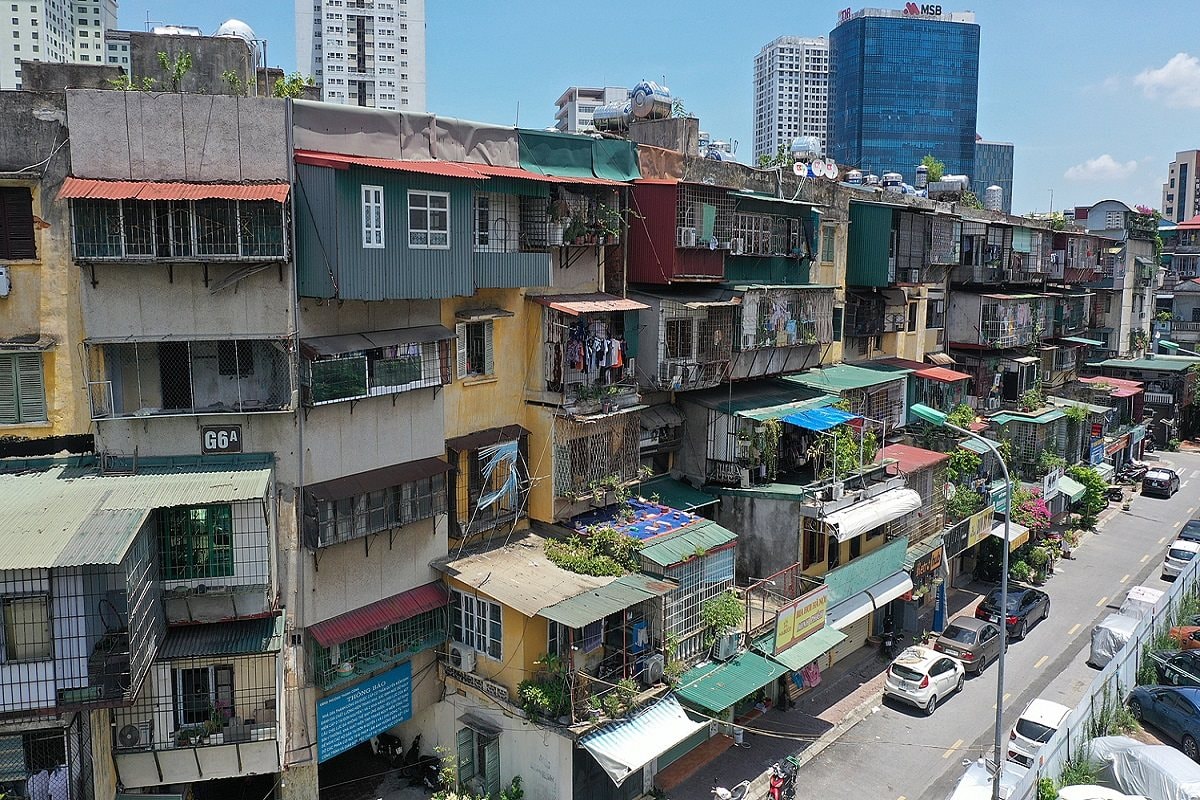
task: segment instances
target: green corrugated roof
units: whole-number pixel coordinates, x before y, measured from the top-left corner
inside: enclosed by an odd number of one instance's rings
[[[870,587],[903,569],[908,539],[896,539],[873,551],[854,559],[845,565],[825,573],[824,581],[830,592],[828,603],[831,608],[837,604]]]
[[[1040,425],[1055,421],[1066,416],[1064,412],[1057,409],[1033,415],[1011,412],[1005,412],[997,414],[988,418],[991,423],[1000,426],[1013,422],[1023,422]]]
[[[1081,498],[1086,491],[1086,486],[1065,475],[1059,478],[1058,485],[1059,491],[1068,496],[1072,502],[1076,501]]]
[[[816,397],[804,400],[738,412],[737,415],[758,421],[774,419],[780,419],[796,412],[830,406],[840,400],[836,395],[822,394]]]
[[[580,628],[643,601],[662,596],[678,586],[675,581],[634,573],[620,577],[609,583],[586,591],[541,609],[537,615],[571,628]]]
[[[845,364],[813,369],[807,372],[785,377],[781,380],[792,382],[825,392],[834,393],[870,387],[902,379],[905,373],[884,371]]]
[[[728,384],[715,389],[687,392],[679,396],[680,402],[693,402],[705,407],[728,414],[736,414],[821,398],[826,395],[807,387],[777,379],[769,379],[750,382]]]
[[[672,508],[683,511],[689,511],[719,502],[719,497],[698,490],[686,483],[664,475],[642,482],[638,487],[638,494],[644,498],[649,498],[657,494],[659,502]]]
[[[651,540],[640,552],[643,558],[661,567],[667,567],[681,562],[699,551],[703,551],[726,544],[737,538],[737,534],[711,521],[705,520],[685,527]]]
[[[1106,413],[1113,410],[1112,407],[1093,404],[1078,400],[1053,396],[1047,396],[1046,400],[1051,404],[1060,408],[1082,407],[1092,413]]]
[[[920,542],[907,548],[904,560],[904,569],[910,572],[919,559],[942,547],[944,542],[943,536],[941,534]]]
[[[814,632],[798,643],[778,654],[769,654],[774,646],[774,632],[755,641],[753,646],[773,660],[793,671],[800,670],[846,639],[848,635],[834,628],[826,627]]]
[[[119,563],[149,514],[157,508],[262,499],[271,483],[271,468],[125,475],[100,475],[94,467],[59,464],[47,468],[0,475],[0,569],[27,569]]]
[[[675,693],[686,702],[703,709],[716,713],[721,712],[770,683],[788,671],[786,667],[750,651],[744,651],[728,662],[704,664],[687,671],[680,677]]]
[[[1153,358],[1142,358],[1126,359],[1114,358],[1105,360],[1089,366],[1143,370],[1152,370],[1172,372],[1181,372],[1195,364],[1200,364],[1200,357],[1180,356],[1157,355]]]
[[[981,455],[991,452],[991,449],[986,445],[974,439],[964,439],[959,442],[959,446]]]
[[[160,660],[172,660],[211,656],[229,656],[277,652],[281,649],[284,632],[284,616],[282,613],[271,617],[206,624],[170,627],[156,658]]]

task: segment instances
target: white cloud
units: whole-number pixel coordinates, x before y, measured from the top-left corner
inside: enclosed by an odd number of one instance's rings
[[[1181,52],[1172,57],[1164,66],[1143,71],[1134,78],[1134,83],[1141,87],[1146,96],[1153,99],[1161,99],[1168,107],[1179,108],[1200,108],[1200,58]]]
[[[1065,171],[1064,176],[1067,180],[1080,181],[1114,180],[1126,178],[1137,170],[1137,161],[1131,160],[1123,163],[1116,161],[1110,154],[1106,153],[1092,159],[1088,159],[1083,163],[1072,166]]]

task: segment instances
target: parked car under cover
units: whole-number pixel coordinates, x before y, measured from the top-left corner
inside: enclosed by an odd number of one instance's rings
[[[1022,640],[1035,623],[1048,617],[1050,606],[1050,598],[1046,593],[1031,587],[1016,585],[1009,585],[1005,617],[1009,635]],[[989,592],[976,608],[975,616],[995,624],[1000,622],[1000,606],[1001,588],[995,588]]]
[[[934,650],[962,660],[966,670],[976,675],[982,673],[987,666],[998,659],[1000,651],[1000,631],[996,625],[981,619],[963,616],[955,619],[947,626],[934,644]]]
[[[1174,470],[1163,467],[1155,467],[1147,472],[1142,480],[1141,489],[1143,495],[1155,495],[1167,498],[1171,497],[1180,489],[1180,481],[1179,476]]]
[[[932,715],[940,700],[961,689],[965,682],[965,672],[962,662],[927,647],[911,646],[902,651],[893,661],[885,676],[884,695],[923,709],[927,715]]]
[[[1171,739],[1179,743],[1184,754],[1195,761],[1200,759],[1200,688],[1192,687],[1158,686],[1138,686],[1129,695],[1128,706],[1134,717],[1152,725]]]
[[[1151,653],[1149,657],[1155,669],[1159,684],[1178,686],[1200,686],[1200,651],[1194,650],[1188,650],[1176,651],[1168,650]]]

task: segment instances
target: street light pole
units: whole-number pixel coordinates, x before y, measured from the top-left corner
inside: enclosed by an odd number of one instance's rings
[[[994,454],[1002,472],[1005,483],[1006,509],[1004,523],[1004,539],[1002,547],[1000,614],[1000,651],[997,664],[996,707],[994,727],[995,768],[992,785],[992,800],[1000,800],[1001,769],[1005,759],[1002,748],[1004,684],[1007,643],[1008,581],[1012,484],[1007,466],[995,442],[949,422],[945,413],[921,404],[914,404],[910,409],[916,417],[931,424],[947,428],[982,444]]]

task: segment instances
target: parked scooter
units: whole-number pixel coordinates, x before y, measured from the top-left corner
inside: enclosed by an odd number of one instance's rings
[[[730,789],[723,788],[714,784],[711,791],[714,800],[743,800],[747,793],[750,781],[746,780],[739,783]]]
[[[420,760],[420,751],[421,735],[417,734],[412,741],[410,746],[404,757],[403,762],[400,768],[400,774],[404,777],[412,777],[418,773],[418,763]]]
[[[441,759],[436,755],[421,755],[417,762],[408,781],[409,786],[416,787],[422,786],[432,791],[438,791],[441,787]]]
[[[404,756],[404,748],[400,738],[389,733],[381,733],[370,738],[372,751],[375,755],[385,758],[391,767],[397,767],[402,763]]]
[[[786,767],[777,762],[772,765],[769,783],[769,800],[794,800],[795,794],[795,779],[797,770],[795,763],[789,759]]]
[[[889,662],[895,658],[897,643],[897,637],[892,627],[889,624],[884,630],[881,637],[880,645],[881,653]]]

